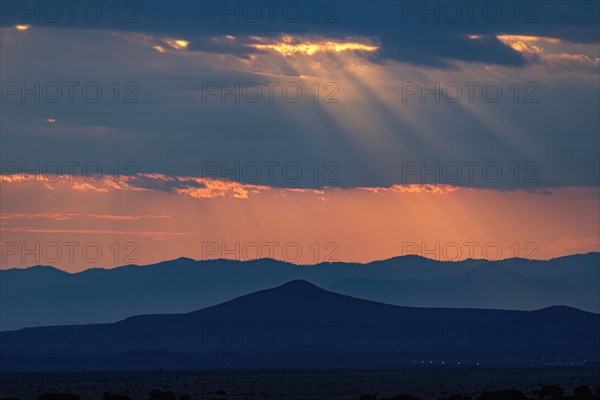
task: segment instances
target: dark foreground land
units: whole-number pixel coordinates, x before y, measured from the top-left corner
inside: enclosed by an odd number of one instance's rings
[[[476,398],[481,392],[515,388],[520,390],[533,400],[538,398],[537,391],[548,385],[560,385],[569,396],[577,387],[586,386],[595,391],[600,384],[600,369],[596,367],[547,367],[543,368],[481,368],[377,370],[297,371],[196,372],[188,371],[140,372],[16,373],[0,374],[0,397],[11,397],[23,400],[36,400],[39,394],[46,392],[66,392],[79,394],[82,400],[101,400],[105,391],[129,396],[133,400],[150,399],[149,392],[154,389],[171,392],[179,399],[186,394],[191,400],[208,399],[306,399],[347,399],[358,400],[365,394],[374,395],[376,399],[391,398],[403,394],[410,394],[423,400],[445,398],[453,394],[460,393]]]

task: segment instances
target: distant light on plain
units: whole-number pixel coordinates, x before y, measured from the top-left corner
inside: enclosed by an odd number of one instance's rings
[[[29,29],[31,27],[28,25],[16,25],[15,28],[20,31],[25,31]]]

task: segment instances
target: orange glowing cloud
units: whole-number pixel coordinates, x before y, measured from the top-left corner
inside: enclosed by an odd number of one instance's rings
[[[311,56],[320,52],[322,53],[331,52],[337,53],[349,51],[356,51],[373,52],[377,51],[379,47],[372,45],[358,42],[325,40],[305,40],[302,38],[296,38],[292,36],[286,35],[281,37],[278,41],[267,43],[259,43],[249,44],[250,47],[261,50],[270,50],[278,53],[284,56],[288,56],[296,54],[309,55]],[[252,38],[262,42],[266,42],[264,38],[254,37]]]
[[[78,175],[56,175],[51,172],[46,173],[36,173],[0,174],[0,182],[5,185],[10,184],[14,184],[17,186],[41,184],[52,191],[56,188],[66,188],[77,191],[83,192],[88,191],[105,193],[116,190],[134,190],[139,191],[144,189],[133,186],[126,177],[118,178],[110,176],[92,177],[85,177]]]
[[[165,39],[164,42],[171,47],[178,50],[183,50],[187,48],[189,44],[189,41],[184,40],[180,39]],[[153,47],[156,49],[157,45]],[[157,51],[161,51],[159,50],[157,49]]]
[[[251,193],[256,194],[270,190],[270,187],[266,186],[247,184],[221,179],[204,178],[180,176],[172,176],[161,174],[139,174],[139,177],[143,179],[151,185],[155,182],[171,183],[172,187],[172,192],[198,199],[205,199],[219,197],[231,197],[241,199],[247,199]]]
[[[531,36],[515,35],[497,35],[498,40],[511,47],[516,51],[522,53],[527,53],[540,54],[544,52],[542,45],[546,44],[557,45],[563,44],[562,40],[555,38]]]
[[[204,178],[181,176],[172,176],[161,174],[148,174],[140,173],[133,177],[115,177],[111,176],[93,177],[86,177],[78,175],[57,175],[39,173],[41,174],[6,174],[0,175],[0,182],[7,184],[23,184],[28,183],[32,184],[41,183],[47,185],[48,190],[61,186],[80,192],[92,192],[107,193],[111,191],[140,191],[159,190],[167,182],[172,192],[198,199],[205,199],[219,197],[229,197],[241,199],[248,199],[249,195],[270,191],[270,187],[266,186],[247,184],[221,179]]]
[[[186,195],[195,198],[209,198],[230,196],[235,198],[248,199],[249,191],[247,185],[237,184],[233,184],[222,181],[210,181],[205,188],[197,188],[189,187],[176,189],[176,193]],[[258,194],[258,191],[253,192]]]
[[[459,190],[469,190],[455,186],[439,184],[407,184],[405,185],[393,185],[387,188],[381,187],[362,187],[357,189],[369,191],[375,193],[387,192],[398,193],[418,193],[439,194],[443,194],[455,192]]]
[[[538,54],[542,54],[545,50],[540,46],[543,44],[555,44],[553,45],[561,44],[561,40],[556,38],[518,35],[497,35],[498,40],[511,47],[516,51],[521,53]]]
[[[557,38],[545,37],[536,36],[518,35],[497,35],[498,39],[504,42],[514,42],[518,41],[525,42],[538,42],[557,43],[561,43],[561,40]]]
[[[100,178],[91,177],[60,175],[26,174],[0,175],[0,180],[4,183],[44,183],[51,190],[57,185],[65,185],[73,191],[105,193],[112,191],[169,191],[176,194],[196,199],[207,199],[225,197],[240,199],[248,199],[253,195],[258,195],[271,192],[278,195],[295,194],[304,194],[313,196],[321,200],[326,200],[329,193],[339,192],[340,189],[332,188],[317,189],[305,188],[277,188],[264,185],[246,184],[235,181],[220,179],[170,175],[155,173],[140,173],[135,176],[127,178],[117,179],[111,176],[104,176]],[[387,187],[360,187],[355,189],[376,194],[389,192],[394,193],[415,193],[444,194],[466,189],[450,185],[438,184],[404,184]]]
[[[575,66],[586,68],[590,73],[597,74],[597,68],[600,64],[600,58],[597,57],[597,47],[568,42],[557,38],[519,35],[496,35],[499,40],[524,56],[536,63],[548,66],[561,67],[571,72]]]

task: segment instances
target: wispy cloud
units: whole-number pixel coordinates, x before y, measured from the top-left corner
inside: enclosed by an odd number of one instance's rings
[[[82,176],[48,176],[29,174],[0,175],[0,180],[5,183],[12,184],[21,184],[26,183],[33,184],[42,183],[51,191],[57,184],[74,191],[105,193],[113,191],[151,191],[171,193],[177,196],[188,197],[196,199],[231,198],[238,199],[248,199],[254,195],[261,195],[269,193],[276,195],[297,194],[306,194],[324,200],[331,194],[346,190],[356,189],[374,194],[385,193],[408,193],[445,194],[468,189],[446,184],[397,184],[388,186],[357,187],[344,189],[333,187],[325,187],[321,189],[303,188],[283,188],[264,185],[246,184],[231,180],[185,176],[170,175],[157,173],[139,173],[133,176],[120,179],[104,176],[94,181]],[[25,219],[44,218],[60,220],[73,219],[82,219],[127,220],[157,218],[168,218],[164,215],[151,215],[129,216],[89,214],[63,214],[44,213],[40,214],[3,214],[2,219]]]
[[[3,227],[2,230],[8,232],[23,232],[27,233],[52,234],[103,235],[122,235],[130,237],[145,237],[158,239],[167,237],[190,236],[196,236],[199,234],[192,232],[179,232],[157,231],[142,231],[120,230],[104,230],[82,229],[58,229],[38,228],[21,226],[19,227]]]
[[[42,219],[46,219],[58,221],[75,220],[73,219],[86,220],[97,220],[120,221],[133,221],[147,219],[156,219],[171,218],[167,215],[123,215],[101,214],[68,213],[31,213],[27,214],[21,213],[2,213],[0,216],[0,220],[19,220]]]
[[[519,35],[497,35],[498,39],[526,57],[530,60],[532,64],[546,64],[551,67],[573,68],[574,67],[590,69],[595,72],[600,65],[600,58],[597,45],[583,45],[564,41],[559,38]]]

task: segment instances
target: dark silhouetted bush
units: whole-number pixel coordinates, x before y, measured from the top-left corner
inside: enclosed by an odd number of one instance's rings
[[[212,398],[215,400],[220,399],[227,399],[227,392],[224,390],[220,389],[215,392],[216,397]]]
[[[175,394],[173,392],[163,391],[156,389],[154,389],[148,393],[151,399],[156,400],[176,400]]]
[[[576,398],[580,398],[584,399],[585,398],[593,398],[594,396],[593,391],[587,386],[583,385],[576,388],[573,393],[574,394]]]
[[[543,400],[548,398],[551,399],[560,399],[564,395],[564,391],[561,386],[555,385],[548,385],[550,386],[545,386],[538,392],[537,393],[538,399]]]
[[[180,400],[191,400],[191,397],[188,395],[185,394],[180,396]]]
[[[499,391],[483,392],[476,400],[528,400],[524,393],[519,390],[500,390]]]
[[[108,392],[104,392],[103,395],[103,400],[130,400],[130,397],[125,395],[116,394]]]
[[[404,395],[394,396],[396,397],[381,399],[384,400],[419,400],[421,399],[411,396],[412,395],[402,394]]]

